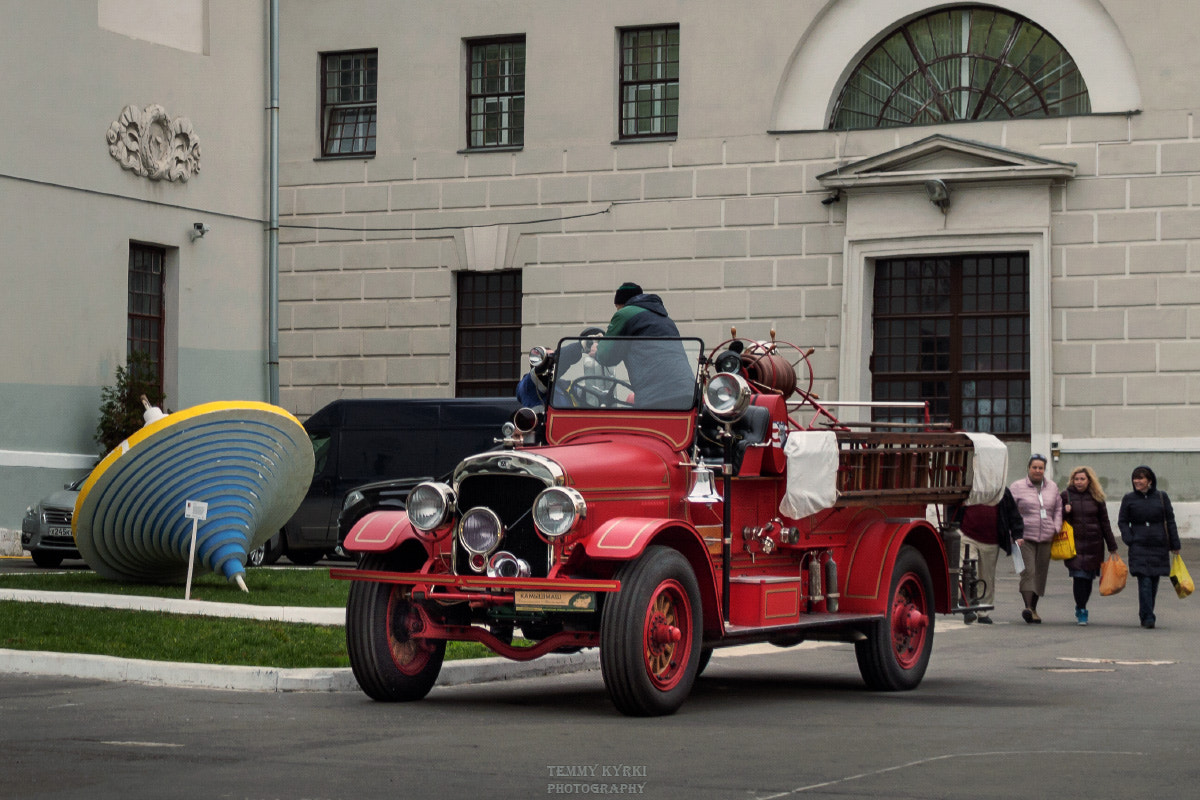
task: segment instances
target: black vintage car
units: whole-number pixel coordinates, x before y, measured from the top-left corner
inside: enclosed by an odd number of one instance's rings
[[[315,451],[314,478],[300,507],[275,537],[249,555],[251,565],[271,564],[283,554],[296,564],[311,564],[334,552],[344,535],[338,535],[338,518],[350,490],[369,484],[399,485],[392,493],[405,495],[420,479],[444,474],[466,455],[489,449],[501,434],[501,429],[520,405],[514,397],[483,398],[385,399],[338,399],[316,412],[304,424]]]

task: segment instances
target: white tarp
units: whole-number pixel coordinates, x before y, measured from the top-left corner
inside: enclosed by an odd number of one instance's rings
[[[965,505],[997,505],[1007,484],[1008,451],[1004,443],[991,434],[979,433],[966,433],[973,443],[974,453],[970,493]]]
[[[833,507],[838,500],[837,483],[837,472],[839,464],[839,448],[835,432],[829,431],[794,431],[788,434],[784,450],[787,457],[786,480],[786,491],[780,503],[779,510],[782,515],[794,519],[802,518],[821,510]]]

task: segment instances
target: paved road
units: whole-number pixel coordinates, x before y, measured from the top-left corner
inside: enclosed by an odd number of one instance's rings
[[[1074,625],[1068,580],[1056,570],[1041,609],[1046,623],[1028,626],[1019,620],[1015,579],[1002,575],[996,625],[986,627],[940,618],[934,657],[926,680],[915,693],[875,694],[863,690],[850,648],[841,644],[785,650],[755,648],[740,656],[717,655],[680,713],[666,719],[627,719],[614,712],[597,672],[438,688],[420,704],[375,704],[359,693],[264,693],[185,690],[45,677],[5,676],[0,682],[0,745],[8,760],[0,781],[0,798],[110,798],[151,797],[333,800],[337,798],[516,798],[599,793],[599,787],[627,787],[647,797],[684,800],[792,798],[1096,798],[1194,797],[1200,789],[1200,681],[1196,681],[1200,614],[1196,597],[1180,602],[1166,584],[1160,593],[1159,628],[1148,632],[1137,627],[1135,591],[1093,600],[1091,626]]]

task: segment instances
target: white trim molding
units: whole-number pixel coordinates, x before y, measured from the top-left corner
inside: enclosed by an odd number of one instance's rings
[[[24,467],[54,469],[90,469],[95,466],[99,459],[98,455],[92,454],[54,453],[33,451],[0,450],[0,467]]]

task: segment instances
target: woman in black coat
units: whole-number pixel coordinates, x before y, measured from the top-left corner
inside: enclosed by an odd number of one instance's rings
[[[1139,599],[1139,615],[1142,627],[1150,629],[1155,627],[1154,607],[1160,577],[1169,575],[1171,556],[1178,554],[1181,546],[1171,502],[1167,494],[1156,489],[1156,476],[1149,466],[1136,467],[1132,474],[1133,491],[1126,494],[1122,500],[1118,520],[1122,540],[1128,547],[1129,572],[1138,579]]]
[[[1117,544],[1113,534],[1105,501],[1105,495],[1092,468],[1080,465],[1071,471],[1066,490],[1061,494],[1064,511],[1064,522],[1069,522],[1073,528],[1076,556],[1064,562],[1072,579],[1077,624],[1084,626],[1088,624],[1087,604],[1104,558],[1106,545],[1109,553],[1117,553]]]

